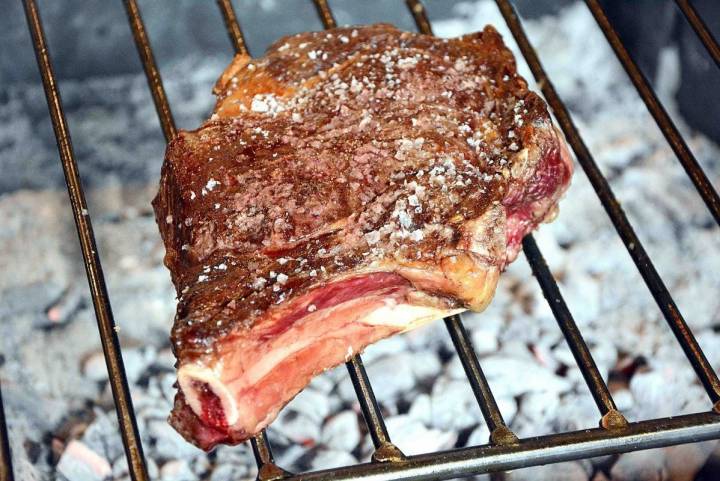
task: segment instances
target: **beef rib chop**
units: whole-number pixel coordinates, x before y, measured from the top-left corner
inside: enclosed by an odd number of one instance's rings
[[[565,144],[553,126],[545,104],[517,74],[514,58],[494,28],[451,40],[400,31],[388,24],[298,34],[276,42],[261,59],[238,55],[216,84],[217,103],[211,118],[196,131],[181,131],[168,145],[155,211],[166,248],[166,259],[179,299],[171,340],[178,360],[178,391],[170,422],[183,436],[205,450],[219,443],[239,443],[261,430],[317,374],[344,361],[380,339],[463,310],[481,311],[491,301],[500,272],[518,255],[523,235],[556,214],[558,199],[568,186],[573,168]]]

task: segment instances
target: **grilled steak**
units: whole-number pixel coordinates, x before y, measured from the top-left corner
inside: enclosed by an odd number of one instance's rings
[[[238,55],[215,86],[218,99],[213,115],[199,130],[180,132],[168,147],[155,209],[167,251],[166,260],[180,299],[171,338],[178,361],[178,391],[170,422],[188,440],[207,450],[219,443],[239,443],[262,429],[316,374],[345,361],[371,343],[444,316],[469,309],[480,312],[491,300],[501,270],[517,256],[523,235],[555,215],[557,201],[569,183],[573,167],[563,142],[554,128],[544,103],[517,74],[513,57],[494,28],[451,40],[404,32],[388,25],[379,25],[300,34],[277,41],[260,60]]]

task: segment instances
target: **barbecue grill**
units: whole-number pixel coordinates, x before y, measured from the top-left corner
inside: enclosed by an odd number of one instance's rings
[[[391,441],[360,356],[348,362],[347,367],[375,449],[371,462],[336,469],[297,474],[288,472],[275,464],[269,442],[264,432],[250,440],[258,466],[258,479],[265,481],[273,479],[444,479],[637,450],[720,438],[720,381],[702,351],[578,131],[567,109],[555,90],[525,32],[516,12],[508,0],[495,1],[577,158],[627,250],[709,397],[708,412],[630,423],[617,408],[592,356],[532,235],[523,240],[524,253],[575,359],[599,411],[598,428],[523,439],[519,439],[505,423],[462,322],[457,315],[444,320],[491,435],[488,444],[406,457]],[[107,290],[67,125],[36,1],[24,0],[25,11],[43,83],[81,247],[131,478],[135,481],[149,480]],[[597,0],[585,1],[642,98],[715,220],[720,224],[720,198],[647,81],[629,54]],[[124,0],[129,22],[166,141],[174,136],[177,130],[136,0]],[[689,0],[675,0],[716,64],[720,67],[720,47]],[[237,52],[247,53],[241,29],[230,0],[217,0],[233,46]],[[7,432],[0,393],[0,481],[11,481],[13,477]],[[432,34],[431,25],[420,0],[405,0],[420,32]],[[327,0],[313,0],[325,28],[333,28],[336,23]]]

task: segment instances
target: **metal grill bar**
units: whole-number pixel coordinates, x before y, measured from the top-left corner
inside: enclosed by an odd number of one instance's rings
[[[260,481],[267,481],[282,478],[292,474],[276,466],[265,429],[261,433],[253,437],[250,441],[258,469],[257,479]]]
[[[392,444],[380,410],[361,359],[358,354],[350,360],[346,365],[373,443],[376,449],[373,458],[378,461],[386,461],[400,459],[404,456],[399,449]],[[221,6],[221,12],[225,21],[232,44],[244,46],[244,41],[242,37],[242,31],[236,17],[232,15],[232,6],[228,9],[221,4],[227,1],[218,1]],[[322,0],[314,0],[318,13],[325,28],[334,28],[335,21],[327,2]]]
[[[702,413],[657,420],[645,421],[629,424],[627,428],[620,430],[608,430],[600,428],[565,433],[522,440],[517,445],[487,445],[408,457],[403,462],[391,463],[361,464],[344,468],[305,473],[295,479],[306,481],[340,481],[361,479],[375,481],[412,480],[439,480],[513,469],[631,451],[661,447],[671,444],[697,442],[718,438],[718,416],[713,413]]]
[[[563,298],[556,281],[546,263],[532,235],[528,235],[523,240],[523,250],[526,257],[546,299],[559,325],[579,368],[602,415],[601,427],[612,429],[626,426],[627,422],[623,415],[618,411],[610,392],[598,369],[594,360]]]
[[[354,388],[375,449],[373,456],[373,460],[382,462],[389,461],[398,461],[404,458],[403,454],[391,441],[381,412],[365,370],[360,356],[356,355],[346,365]]]
[[[169,104],[159,71],[149,41],[140,13],[136,0],[124,0],[124,2],[133,37],[146,75],[148,84],[160,122],[166,142],[169,142],[175,135],[177,131],[173,117],[170,110]]]
[[[170,106],[164,88],[158,67],[155,61],[150,42],[136,0],[124,0],[128,19],[136,46],[141,59],[147,80],[166,141],[170,141],[176,135],[176,129]],[[271,450],[264,430],[251,441],[259,470],[262,475],[261,479],[272,479],[276,473],[285,473],[274,465]],[[232,6],[228,5],[228,13],[233,13]],[[218,1],[224,13],[222,2]],[[238,38],[242,42],[242,35]]]
[[[533,237],[530,233],[523,241],[524,252],[572,352],[577,364],[602,415],[601,426],[607,428],[613,428],[625,426],[627,422],[622,414],[618,412],[612,397],[570,312],[565,304],[556,282],[549,270],[540,251],[535,242]],[[497,442],[494,438],[508,442],[517,441],[513,433],[505,427],[493,397],[460,319],[455,320],[447,319],[446,323],[483,413],[490,429],[492,442]],[[423,4],[420,0],[406,0],[420,32],[432,36],[432,29]]]
[[[683,13],[716,64],[720,69],[720,46],[690,1],[686,0],[675,0],[675,2]]]
[[[335,28],[337,24],[333,14],[328,4],[327,0],[313,0],[314,5],[315,4],[318,14],[325,29]]]
[[[355,479],[359,476],[368,479],[441,479],[628,451],[717,438],[720,422],[716,413],[705,413],[612,426],[613,420],[604,418],[604,426],[619,429],[597,429],[559,434],[501,444],[495,439],[491,445],[405,457],[389,441],[384,423],[360,358],[356,357],[347,365],[365,416],[371,429],[371,435],[377,447],[373,460],[393,462],[365,464],[333,470],[302,474],[302,479]],[[79,236],[122,434],[132,479],[144,481],[147,475],[104,280],[66,123],[35,0],[24,0],[26,13],[44,85]],[[506,0],[496,0],[525,57],[599,197],[685,352],[714,402],[718,400],[718,380],[677,309],[572,122],[566,109],[546,75],[511,6]],[[560,325],[601,411],[614,412],[614,404],[600,375],[588,350],[532,237],[523,240],[525,253]],[[166,139],[172,139],[175,129],[170,109],[137,5],[135,0],[124,0],[132,30]],[[504,424],[462,324],[456,315],[446,320],[449,331],[485,416],[498,430]],[[267,480],[292,476],[275,465],[264,430],[251,441],[258,465],[260,479]],[[247,52],[230,0],[217,0],[237,52]],[[0,481],[13,478],[4,416],[0,408]],[[420,0],[406,0],[421,31],[432,32]],[[324,25],[331,28],[335,22],[326,0],[314,0]]]
[[[10,449],[8,432],[5,418],[4,407],[2,397],[2,391],[0,388],[0,481],[14,481],[12,463],[12,459]]]
[[[43,84],[73,213],[96,317],[116,410],[122,439],[127,457],[130,476],[135,481],[146,481],[148,477],[143,453],[126,376],[106,285],[80,177],[72,146],[70,135],[48,50],[39,12],[35,0],[24,0],[24,7]]]
[[[244,37],[239,25],[231,0],[217,0],[218,5],[225,23],[226,28],[236,53],[248,55],[249,54]]]
[[[518,442],[518,438],[507,426],[497,404],[488,382],[481,368],[470,338],[467,333],[459,316],[454,315],[445,319],[446,326],[459,357],[474,394],[490,432],[490,442],[499,445],[514,444]]]
[[[426,12],[424,5],[421,1],[417,0],[406,0],[406,4],[408,7],[413,17],[415,22],[418,29],[421,33],[429,35],[433,35],[433,31]]]
[[[603,9],[597,0],[586,0],[587,5],[634,85],[638,93],[646,105],[651,114],[705,203],[718,224],[720,224],[720,197],[689,148],[675,125],[659,100],[649,83],[636,64],[623,44],[619,36],[608,19]]]
[[[508,0],[495,0],[524,57],[576,156],[601,202],[660,309],[714,405],[720,410],[720,381],[708,361],[658,273],[608,183],[581,137],[568,112],[543,68],[536,53],[524,31],[516,12]]]
[[[513,444],[518,442],[517,436],[507,427],[488,382],[483,372],[471,341],[459,316],[455,315],[449,317],[444,320],[452,341],[487,425],[490,432],[490,442],[498,445]],[[422,2],[418,0],[405,0],[412,15],[418,29],[422,34],[433,35],[432,28]]]

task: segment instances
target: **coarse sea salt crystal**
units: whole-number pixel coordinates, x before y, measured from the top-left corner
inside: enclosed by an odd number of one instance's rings
[[[257,96],[252,100],[251,106],[251,110],[255,112],[265,112],[269,111],[269,107],[268,103]]]
[[[398,212],[398,219],[400,224],[403,228],[408,229],[412,224],[412,220],[410,216],[406,211],[402,210]]]
[[[216,186],[220,184],[220,182],[212,178],[210,179],[209,179],[205,186],[205,189],[208,191],[212,191]]]
[[[380,241],[380,233],[377,231],[373,231],[366,233],[364,236],[366,240],[369,245],[373,245]]]
[[[285,284],[288,280],[290,278],[286,275],[282,273],[281,273],[277,275],[277,281],[281,284]]]

